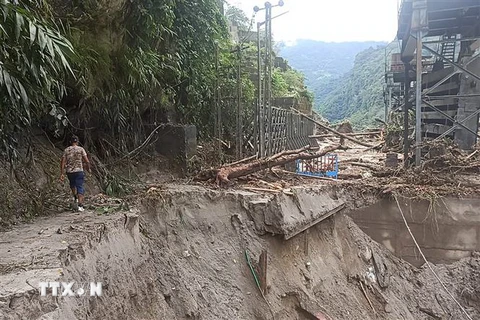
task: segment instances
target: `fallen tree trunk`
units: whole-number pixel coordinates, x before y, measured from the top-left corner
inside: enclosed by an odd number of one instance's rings
[[[361,179],[363,178],[361,174],[354,174],[342,173],[338,173],[337,178],[337,179],[342,180],[352,180]]]
[[[375,164],[364,163],[356,162],[350,162],[350,164],[354,166],[363,167],[369,169],[373,171],[379,171],[383,168]]]
[[[257,154],[254,155],[250,157],[239,160],[232,163],[230,163],[223,166],[231,166],[246,162],[251,161],[249,160],[253,160],[257,158]]]
[[[345,133],[346,136],[351,136],[349,137],[358,136],[370,136],[377,135],[381,134],[381,131],[374,131],[370,132],[366,132],[350,133]],[[334,134],[324,134],[320,135],[314,135],[308,136],[311,138],[323,138],[336,137],[336,135]]]
[[[245,163],[233,166],[222,167],[222,168],[215,170],[210,170],[207,172],[200,175],[197,179],[204,180],[215,177],[217,184],[227,184],[230,180],[251,174],[262,170],[284,165],[298,160],[305,160],[317,158],[325,155],[335,150],[342,148],[340,144],[330,146],[326,147],[312,154],[306,151],[310,148],[306,147],[300,149],[282,152],[269,158],[258,159],[250,163]]]
[[[336,135],[344,138],[360,145],[367,147],[373,147],[372,145],[365,143],[345,134],[339,132],[317,121],[298,111],[299,110],[292,109],[292,111],[298,114],[306,119],[311,121],[313,122],[322,128]]]
[[[299,149],[293,150],[286,150],[276,154],[265,160],[270,161],[272,161],[283,156],[291,155],[294,154],[298,154],[304,151],[311,150],[315,150],[309,146],[305,146],[305,147]],[[316,149],[318,149],[317,147]]]

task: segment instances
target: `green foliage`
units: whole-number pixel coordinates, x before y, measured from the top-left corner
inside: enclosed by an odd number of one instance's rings
[[[297,70],[291,69],[284,71],[278,68],[276,68],[273,73],[272,78],[272,88],[274,97],[287,97],[306,98],[308,102],[313,103],[313,93],[308,90],[304,83],[304,76],[301,72]]]
[[[376,48],[371,48],[361,52],[356,57],[353,69],[337,81],[337,85],[333,88],[331,92],[324,97],[324,102],[318,106],[319,111],[331,121],[336,121],[348,118],[356,128],[370,126],[375,124],[375,118],[383,118],[384,108],[383,92],[385,65],[385,51],[386,47],[381,46]],[[395,48],[396,44],[392,44],[386,48],[389,51]]]
[[[240,30],[247,31],[249,27],[250,22],[248,18],[243,10],[237,7],[233,6],[228,6],[225,15],[228,21],[233,25],[237,26]]]
[[[111,174],[111,175],[106,176],[104,179],[104,186],[105,191],[108,196],[112,196],[119,197],[123,196],[128,193],[129,189],[125,181],[119,177]]]
[[[369,48],[387,44],[382,42],[354,42],[332,43],[310,40],[299,40],[294,46],[285,46],[283,43],[280,47],[280,54],[287,59],[294,68],[305,74],[307,86],[315,93],[315,102],[317,106],[323,102],[325,97],[335,86],[337,81],[344,75],[352,69],[357,54]]]
[[[167,120],[176,122],[197,124],[201,133],[211,131],[210,107],[212,103],[215,74],[215,52],[218,47],[220,56],[228,35],[224,17],[220,12],[217,0],[188,1],[180,0],[145,0],[127,1],[96,1],[56,2],[54,15],[64,25],[78,55],[73,63],[77,78],[68,80],[68,98],[63,100],[66,111],[74,116],[72,121],[74,128],[95,128],[95,131],[84,131],[84,138],[104,151],[106,156],[133,148],[141,141],[150,125]],[[113,142],[116,148],[106,148],[98,144],[99,136]],[[99,13],[109,11],[108,15]]]
[[[373,123],[374,117],[380,115],[380,109],[383,105],[383,97],[384,47],[385,43],[377,42],[360,42],[328,43],[310,40],[302,40],[293,46],[283,46],[279,52],[288,59],[291,65],[306,75],[306,84],[313,92],[315,96],[315,108],[330,121],[337,121],[346,118],[351,118],[352,123],[356,126],[365,126]]]
[[[64,115],[57,108],[57,101],[65,92],[64,83],[65,71],[72,72],[67,59],[73,52],[70,42],[60,35],[52,21],[48,21],[37,14],[45,8],[39,3],[32,1],[23,1],[17,4],[2,0],[0,5],[0,130],[1,148],[10,160],[17,158],[16,148],[18,141],[18,133],[27,130],[42,118],[50,114],[56,120],[65,121]]]
[[[279,97],[290,96],[291,94],[289,90],[289,85],[288,85],[286,80],[283,75],[282,71],[276,68],[272,74],[272,86],[273,96],[275,97]]]

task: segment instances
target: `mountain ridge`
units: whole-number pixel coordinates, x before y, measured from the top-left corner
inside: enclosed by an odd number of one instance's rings
[[[280,54],[289,61],[290,65],[305,74],[307,87],[315,94],[315,109],[330,121],[339,121],[345,119],[350,119],[357,128],[372,124],[374,116],[378,116],[383,106],[384,56],[384,51],[388,44],[387,42],[368,41],[364,42],[327,42],[311,40],[299,40],[295,46],[280,46]],[[365,117],[358,113],[366,113]]]

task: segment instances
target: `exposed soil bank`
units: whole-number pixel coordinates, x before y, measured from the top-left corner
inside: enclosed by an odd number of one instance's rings
[[[426,269],[417,269],[399,259],[363,233],[344,213],[374,202],[376,196],[368,191],[362,199],[356,189],[312,187],[304,191],[300,188],[291,195],[265,195],[236,191],[215,191],[193,186],[172,186],[165,190],[151,189],[145,194],[140,212],[107,216],[65,214],[60,217],[40,220],[33,225],[23,225],[0,235],[0,318],[13,319],[270,319],[447,319],[462,319],[462,315]],[[478,288],[480,260],[477,256],[467,258],[450,266],[435,267],[440,276],[474,319],[480,317],[480,293]],[[37,282],[57,279],[79,282],[100,281],[104,283],[103,296],[91,298],[79,297],[39,298]],[[262,249],[268,251],[268,305],[261,297],[245,260],[245,249],[256,262]],[[291,225],[302,225],[308,216],[318,216],[343,203],[345,210],[287,241],[283,239],[292,232]],[[323,199],[315,207],[314,199]]]

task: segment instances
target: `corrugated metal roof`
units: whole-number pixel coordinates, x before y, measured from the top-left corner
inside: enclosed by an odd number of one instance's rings
[[[465,37],[473,37],[480,36],[480,0],[427,0],[428,26],[429,30],[426,36],[438,36],[456,34],[461,34]],[[413,0],[404,0],[402,3],[399,16],[397,37],[400,39],[406,39],[410,32],[413,10]]]

